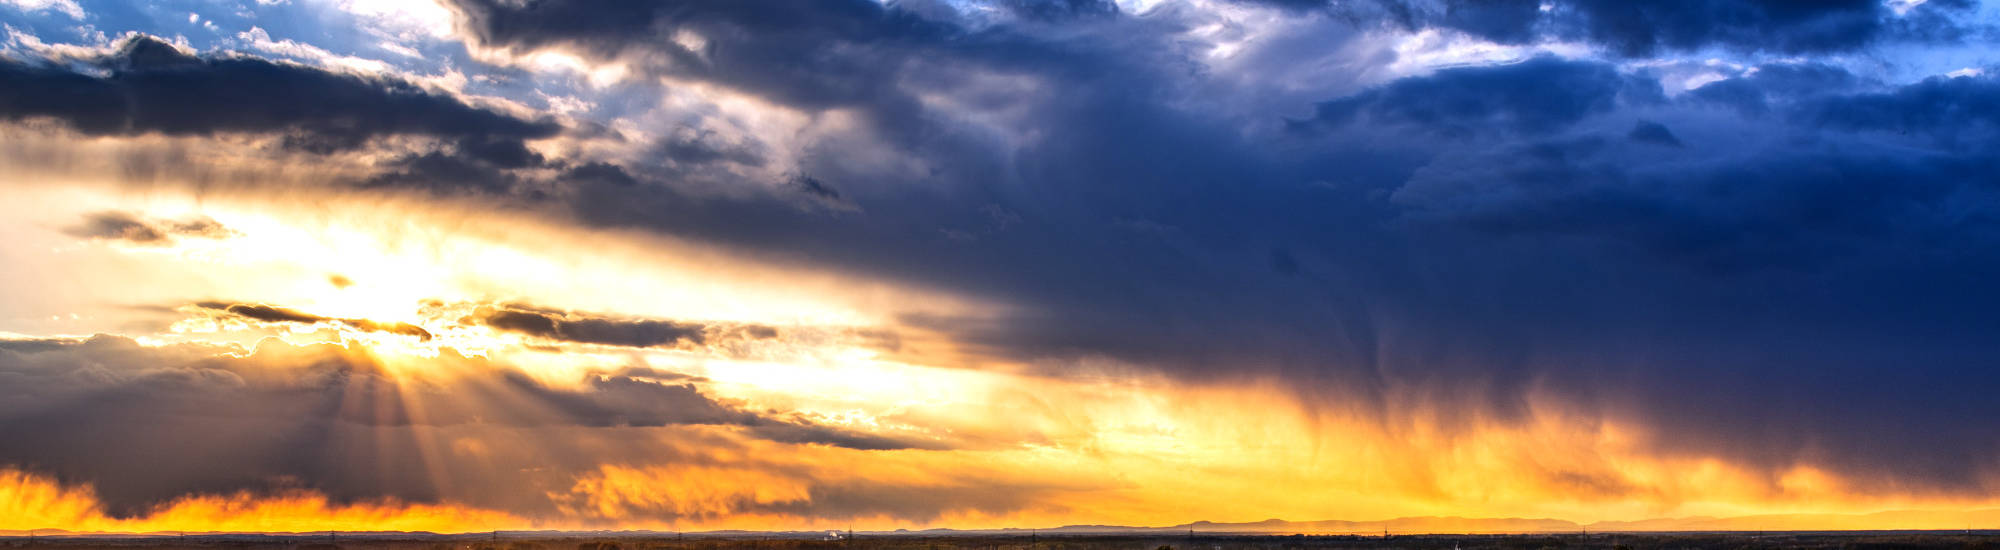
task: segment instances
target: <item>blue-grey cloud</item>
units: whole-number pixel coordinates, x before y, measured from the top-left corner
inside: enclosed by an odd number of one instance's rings
[[[82,223],[64,229],[65,233],[84,239],[121,241],[142,245],[164,245],[172,243],[178,237],[217,239],[233,237],[238,233],[205,216],[178,221],[145,219],[130,213],[117,211],[104,211],[87,215]]]
[[[285,308],[261,304],[246,304],[207,301],[195,303],[195,307],[258,322],[268,323],[313,325],[319,323],[331,323],[345,325],[362,331],[379,332],[409,336],[428,341],[434,336],[422,327],[406,323],[392,323],[361,319],[338,318],[322,316]]]
[[[1570,39],[1596,44],[1620,56],[1643,57],[1669,52],[1710,48],[1785,54],[1809,54],[1846,51],[1886,42],[1951,43],[1985,32],[1981,26],[1959,18],[1977,4],[1970,0],[1942,0],[1921,3],[1902,14],[1878,0],[1400,0],[1345,2],[1322,0],[1244,0],[1299,12],[1322,11],[1364,21],[1378,20],[1409,29],[1436,27],[1454,29],[1494,42],[1520,44],[1546,39]]]
[[[358,76],[231,53],[190,54],[153,36],[139,34],[123,39],[116,51],[100,58],[65,63],[57,60],[0,58],[0,121],[55,120],[84,135],[163,135],[181,137],[244,135],[272,137],[287,151],[323,155],[380,145],[385,138],[415,137],[429,140],[380,163],[375,173],[352,183],[365,187],[421,187],[440,191],[507,192],[536,179],[519,173],[522,169],[560,168],[527,147],[525,141],[556,137],[565,127],[548,117],[526,118],[473,105],[461,99],[391,76]]]
[[[116,53],[93,63],[101,75],[36,60],[0,59],[0,117],[13,121],[37,117],[56,118],[89,135],[115,135],[150,133],[203,136],[235,132],[285,135],[287,146],[317,152],[351,149],[379,136],[417,135],[467,141],[467,149],[518,146],[519,140],[553,136],[562,128],[549,121],[523,119],[468,105],[457,99],[391,78],[372,79],[243,56],[194,56],[151,36],[139,35],[124,41]]]
[[[477,323],[496,329],[553,341],[631,347],[666,347],[710,344],[733,340],[767,339],[777,337],[777,329],[765,325],[684,321],[638,318],[618,318],[534,308],[502,306],[485,308],[475,315]]]
[[[1622,104],[1658,103],[1664,99],[1657,81],[1627,76],[1608,65],[1545,56],[1512,65],[1444,69],[1433,75],[1400,80],[1372,90],[1317,105],[1314,118],[1293,124],[1302,128],[1359,124],[1373,126],[1417,125],[1446,136],[1463,136],[1477,132],[1544,133],[1560,130],[1587,117],[1608,112]]]

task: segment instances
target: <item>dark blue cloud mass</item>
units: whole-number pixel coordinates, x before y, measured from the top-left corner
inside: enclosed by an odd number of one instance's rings
[[[1468,137],[1477,132],[1496,131],[1517,134],[1538,134],[1561,130],[1586,118],[1611,111],[1620,104],[1643,104],[1664,101],[1657,81],[1623,75],[1607,64],[1542,57],[1511,65],[1444,69],[1429,77],[1406,79],[1338,100],[1319,103],[1314,119],[1297,125],[1303,127],[1349,126],[1359,124],[1374,126],[1416,125],[1446,136]]]
[[[822,2],[804,10],[693,2],[620,5],[541,1],[524,6],[465,1],[477,41],[519,48],[570,47],[609,60],[647,52],[657,74],[723,85],[806,111],[858,109],[892,139],[879,143],[929,166],[921,176],[870,173],[847,162],[838,143],[816,146],[799,167],[855,205],[855,211],[806,210],[783,198],[701,198],[635,173],[628,184],[579,184],[569,199],[583,222],[643,227],[837,269],[1005,298],[1026,312],[1003,319],[907,316],[907,325],[943,331],[989,357],[1066,368],[1107,359],[1200,378],[1282,375],[1312,398],[1398,411],[1388,388],[1414,385],[1457,396],[1470,387],[1489,397],[1455,405],[1465,417],[1524,414],[1529,387],[1551,388],[1581,404],[1659,427],[1666,452],[1715,453],[1776,469],[1811,458],[1871,483],[1949,491],[2000,461],[2000,439],[1975,418],[2000,414],[1987,395],[2000,386],[2000,301],[1983,283],[2000,274],[1993,77],[1969,76],[1890,85],[1829,64],[1777,62],[1670,96],[1654,74],[1607,61],[1542,56],[1510,64],[1448,68],[1329,98],[1276,133],[1248,129],[1265,122],[1199,109],[1192,74],[1135,51],[1149,39],[1107,9],[1050,28],[1044,9],[987,27],[930,18],[871,2]],[[1546,37],[1587,40],[1622,58],[1709,47],[1787,53],[1851,50],[1886,40],[1915,40],[1897,29],[1910,19],[1874,2],[1705,2],[1510,2],[1332,8],[1417,26],[1446,25],[1506,43]],[[912,97],[957,92],[928,72],[932,64],[1036,78],[1037,88],[994,104],[1023,114],[1018,145],[999,146]],[[701,53],[656,38],[687,27],[716,39]],[[1296,17],[1321,17],[1319,3],[1288,3]],[[1941,14],[1965,6],[1938,1],[1911,13]]]
[[[1712,48],[1792,54],[1808,54],[1847,51],[1882,42],[1951,42],[1983,31],[1983,25],[1969,24],[1957,16],[1975,7],[1973,0],[1938,0],[1916,3],[1906,12],[1899,12],[1884,2],[1873,0],[1380,0],[1357,2],[1319,0],[1242,0],[1301,11],[1320,10],[1412,28],[1448,28],[1500,43],[1528,43],[1545,39],[1588,41],[1626,57],[1644,57],[1668,51],[1685,51]]]
[[[287,146],[316,153],[355,148],[378,136],[417,135],[467,141],[468,147],[518,147],[520,140],[554,136],[561,128],[552,122],[527,120],[467,105],[456,99],[395,79],[372,79],[241,56],[196,57],[154,37],[141,35],[123,41],[116,52],[91,62],[98,75],[64,65],[0,58],[0,116],[12,121],[41,116],[58,119],[89,135],[125,134],[209,135],[234,132],[282,134]]]
[[[518,181],[513,169],[545,167],[546,160],[526,147],[525,141],[554,137],[565,129],[550,117],[523,117],[473,105],[446,92],[428,89],[398,77],[348,74],[238,54],[194,55],[151,35],[137,34],[121,40],[112,52],[81,60],[19,59],[0,56],[0,121],[54,120],[81,134],[95,136],[249,136],[275,139],[284,151],[310,155],[326,155],[363,149],[393,138],[420,138],[432,142],[382,163],[377,174],[357,184],[380,186],[413,185],[439,189],[510,190]]]

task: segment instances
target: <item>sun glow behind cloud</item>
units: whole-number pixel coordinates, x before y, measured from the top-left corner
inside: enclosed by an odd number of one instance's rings
[[[460,376],[437,353],[470,353],[517,366],[540,381],[570,388],[598,373],[636,365],[699,377],[702,387],[756,410],[782,410],[825,426],[933,442],[943,450],[868,451],[753,441],[705,466],[631,464],[575,472],[572,485],[547,493],[558,515],[527,519],[496,510],[389,502],[337,504],[314,494],[189,496],[136,518],[101,517],[86,488],[64,488],[31,474],[12,473],[9,501],[49,512],[15,516],[20,526],[104,530],[314,530],[365,521],[386,529],[475,530],[502,527],[788,528],[833,526],[822,516],[785,510],[810,509],[813,499],[880,483],[916,492],[996,491],[998,502],[947,509],[920,521],[881,515],[852,518],[872,527],[1045,525],[1084,517],[1111,523],[1154,524],[1186,518],[1244,521],[1267,518],[1542,515],[1588,521],[1637,519],[1670,514],[1847,513],[1942,504],[1924,495],[1854,498],[1839,479],[1804,462],[1774,478],[1712,457],[1657,455],[1644,427],[1544,400],[1526,418],[1448,421],[1417,392],[1385,410],[1302,401],[1275,381],[1192,386],[1163,377],[1089,368],[1064,376],[911,363],[853,335],[858,330],[897,330],[890,319],[867,314],[887,296],[923,296],[913,291],[831,292],[843,283],[688,250],[675,252],[651,238],[600,232],[584,250],[526,217],[503,222],[410,212],[393,204],[350,205],[337,196],[294,204],[258,197],[84,194],[73,188],[55,194],[23,189],[19,223],[41,228],[92,210],[130,211],[150,220],[203,214],[241,234],[221,240],[186,239],[164,247],[90,242],[55,244],[37,263],[119,261],[133,271],[203,273],[182,288],[148,288],[144,300],[249,297],[320,316],[415,324],[435,335],[429,340],[357,329],[339,322],[277,327],[240,319],[185,318],[154,342],[334,342],[374,358],[413,392],[427,379]],[[608,313],[771,323],[808,335],[731,350],[707,347],[631,349],[551,342],[461,322],[480,304],[525,299]],[[464,453],[498,444],[469,437],[453,445]],[[774,277],[799,282],[789,290],[757,284]],[[1302,488],[1272,499],[1270,487]]]
[[[416,204],[327,194],[310,198],[209,195],[192,197],[155,192],[141,194],[93,192],[79,187],[59,190],[24,188],[13,192],[12,219],[17,234],[46,236],[53,253],[120,257],[125,262],[154,264],[147,270],[202,272],[206,284],[187,289],[148,285],[150,293],[200,299],[231,291],[325,315],[392,321],[418,321],[418,307],[426,301],[546,301],[588,311],[725,320],[863,327],[886,322],[864,306],[893,302],[960,312],[974,306],[971,301],[747,261],[664,239],[614,231],[579,232],[535,221],[532,211],[497,219],[478,217],[473,210],[417,213]],[[225,240],[185,240],[165,247],[78,243],[54,231],[93,211],[135,212],[154,217],[208,216],[241,234]],[[569,238],[594,242],[594,246],[579,249]]]

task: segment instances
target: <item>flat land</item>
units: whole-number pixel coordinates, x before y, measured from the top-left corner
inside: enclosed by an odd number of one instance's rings
[[[156,550],[179,549],[243,549],[324,550],[342,549],[425,550],[841,550],[858,549],[933,550],[1245,550],[1368,549],[1673,549],[1697,548],[1772,549],[2000,549],[2000,532],[1816,532],[1812,533],[1691,533],[1521,535],[1285,536],[1257,535],[1162,536],[1158,535],[922,536],[916,534],[860,536],[851,541],[790,537],[565,534],[436,535],[418,534],[252,535],[0,537],[0,548],[115,548]]]

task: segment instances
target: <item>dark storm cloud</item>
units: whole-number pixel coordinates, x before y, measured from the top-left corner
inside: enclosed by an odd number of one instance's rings
[[[599,58],[621,57],[630,52],[648,52],[651,71],[723,83],[786,104],[817,110],[854,105],[878,113],[911,113],[911,99],[901,94],[880,94],[884,83],[895,81],[909,46],[937,41],[950,28],[872,2],[853,0],[805,3],[757,1],[735,2],[615,2],[550,1],[516,4],[479,0],[454,2],[475,41],[491,45],[526,48],[569,47]],[[682,30],[694,32],[710,41],[698,51],[673,41],[653,40]]]
[[[1550,233],[1614,239],[1677,264],[1716,269],[1742,269],[1828,261],[1901,232],[1934,233],[1950,231],[1955,220],[1930,218],[1929,213],[1951,206],[1940,202],[1954,197],[1958,182],[1982,179],[1991,159],[1909,157],[1878,152],[1833,154],[1826,151],[1780,149],[1763,151],[1758,158],[1679,165],[1630,164],[1630,152],[1611,140],[1584,139],[1523,144],[1438,165],[1438,171],[1414,179],[1398,197],[1427,217],[1441,217],[1495,234]],[[1697,199],[1690,194],[1716,191],[1716,195]],[[1759,182],[1753,187],[1739,187],[1745,181]],[[1655,171],[1682,169],[1672,175]]]
[[[411,135],[468,140],[495,148],[518,147],[520,140],[554,136],[561,128],[553,122],[523,119],[479,108],[394,78],[370,78],[234,55],[192,56],[152,36],[140,35],[127,39],[116,53],[93,62],[95,72],[47,62],[0,58],[0,118],[13,121],[47,116],[65,122],[82,133],[94,135],[162,134],[204,136],[225,133],[259,133],[285,136],[288,147],[321,153],[353,148],[381,136]]]
[[[995,347],[1031,357],[1068,357],[1104,353],[1168,359],[1209,338],[1180,338],[1185,345],[1154,346],[1153,338],[1102,334],[1150,320],[1145,304],[1177,292],[1176,286],[1204,278],[1181,247],[1124,228],[1168,226],[1155,218],[1186,215],[1179,205],[1210,200],[1218,208],[1243,208],[1243,197],[1230,194],[1232,182],[1261,186],[1271,173],[1247,146],[1209,139],[1228,128],[1219,121],[1189,118],[1148,100],[1162,94],[1180,67],[1152,65],[1154,54],[1174,50],[1166,37],[1138,34],[1109,48],[1042,37],[1035,25],[1006,25],[978,30],[861,0],[764,10],[754,3],[643,3],[604,8],[586,3],[542,2],[518,5],[468,1],[458,6],[479,43],[517,48],[560,47],[603,59],[642,59],[642,68],[675,78],[706,80],[806,110],[845,108],[866,112],[875,129],[889,136],[926,136],[923,140],[888,142],[931,166],[925,184],[903,181],[881,187],[939,189],[939,195],[885,196],[844,182],[887,180],[843,162],[844,147],[871,147],[873,140],[819,144],[798,170],[812,179],[789,186],[810,197],[838,197],[865,214],[857,216],[801,209],[788,200],[764,198],[695,198],[669,185],[578,185],[572,198],[577,213],[592,224],[640,226],[784,254],[808,251],[832,268],[923,279],[973,291],[1028,298],[1038,307],[1069,303],[1048,322],[1020,320],[1048,342]],[[999,94],[979,107],[1027,110],[1029,126],[1050,136],[1017,152],[992,150],[989,142],[922,111],[915,92],[960,93],[953,72],[1028,75],[1046,88],[1027,94]],[[1158,264],[1163,281],[1114,282],[1111,272]],[[691,29],[710,43],[702,52],[678,51],[680,44],[657,38]],[[1068,25],[1118,25],[1118,17],[1092,16],[1066,19]],[[943,319],[954,326],[997,326]],[[1190,336],[1206,323],[1188,322]],[[1256,196],[1254,202],[1292,200]],[[1197,353],[1202,360],[1228,354]]]
[[[1059,21],[1082,17],[1100,17],[1116,15],[1119,11],[1117,5],[1109,0],[1004,0],[998,4],[1016,16],[1026,19],[1041,21]]]
[[[1440,1],[1372,0],[1346,2],[1326,0],[1240,0],[1244,3],[1281,8],[1295,15],[1303,15],[1323,11],[1357,24],[1387,23],[1407,30],[1435,26],[1457,29],[1486,39],[1504,43],[1518,43],[1534,40],[1546,16],[1540,8],[1541,0],[1444,0]]]
[[[697,165],[720,162],[752,167],[764,165],[766,161],[762,146],[752,141],[733,142],[718,136],[712,131],[685,128],[660,141],[658,145],[659,155],[676,163],[691,165]]]
[[[791,178],[789,182],[791,186],[812,197],[833,204],[846,204],[840,192],[819,179],[806,175],[800,174]]]
[[[203,308],[220,310],[250,319],[269,322],[313,323],[333,319],[270,306],[245,304],[227,304],[215,302],[204,302],[196,305]]]
[[[421,327],[405,323],[386,323],[363,319],[348,319],[320,316],[284,308],[260,304],[236,304],[221,302],[198,302],[196,307],[225,313],[246,319],[267,323],[315,324],[324,322],[346,325],[362,331],[381,332],[411,336],[427,341],[434,335]]]
[[[469,104],[460,98],[424,88],[395,76],[362,76],[273,61],[235,53],[189,54],[155,37],[141,34],[125,39],[114,53],[95,58],[68,60],[0,58],[0,121],[57,120],[85,135],[206,137],[224,135],[271,136],[287,151],[326,154],[374,148],[386,153],[387,159],[377,162],[373,173],[350,182],[363,187],[408,187],[443,193],[509,193],[544,181],[522,173],[544,168],[565,169],[567,163],[552,163],[527,147],[526,141],[554,137],[565,128],[550,119],[521,117]],[[390,143],[396,137],[422,138],[413,143]]]
[[[180,221],[158,220],[148,220],[130,213],[115,211],[105,211],[87,215],[81,224],[63,229],[66,234],[85,239],[123,241],[136,244],[164,246],[173,243],[176,237],[187,237],[217,239],[233,237],[238,233],[205,216]]]
[[[1692,92],[1690,103],[1712,101],[1711,89],[1742,90],[1763,120],[1785,120],[1800,135],[1789,142],[1759,144],[1755,155],[1729,152],[1737,143],[1688,144],[1707,155],[1645,158],[1616,145],[1580,141],[1519,145],[1496,156],[1497,163],[1472,163],[1465,174],[1484,172],[1507,183],[1508,197],[1487,193],[1462,194],[1451,203],[1469,208],[1458,212],[1491,230],[1581,233],[1616,238],[1677,261],[1717,268],[1788,266],[1874,260],[1897,249],[1956,256],[1992,251],[1995,175],[2000,159],[1990,152],[1995,139],[1994,81],[1989,78],[1938,78],[1882,91],[1839,91],[1852,86],[1795,86],[1796,76],[1774,77],[1774,68],[1752,77],[1715,83]],[[1818,74],[1805,80],[1820,83],[1852,81]]]
[[[1682,144],[1667,127],[1656,122],[1642,120],[1637,122],[1626,137],[1635,141],[1673,147],[1681,147]]]
[[[951,9],[923,9],[926,3],[903,4],[856,0],[799,3],[782,0],[633,2],[453,0],[452,4],[473,43],[526,51],[559,47],[595,59],[628,61],[649,74],[721,85],[782,105],[812,113],[843,109],[857,114],[893,146],[914,147],[949,130],[926,118],[918,91],[977,85],[963,80],[967,68],[1007,73],[1108,77],[1106,62],[1015,31],[1027,27],[1117,24],[1115,4],[1092,0],[1020,0],[996,4],[1010,24],[981,30],[935,15],[952,13]],[[749,165],[757,145],[687,144],[683,135],[663,143],[667,160],[682,164],[701,162],[703,157]],[[660,38],[684,34],[701,37],[698,46]],[[1005,94],[995,94],[994,103],[1008,103]]]
[[[65,232],[73,236],[96,239],[121,240],[144,244],[163,244],[169,241],[166,234],[128,214],[117,212],[102,212],[88,216],[84,224],[66,229]]]
[[[636,185],[640,182],[622,167],[617,165],[603,162],[593,162],[579,165],[567,169],[560,178],[564,182],[589,186],[629,187]]]
[[[263,492],[304,486],[343,501],[392,497],[431,503],[440,499],[531,514],[549,511],[548,488],[566,488],[574,476],[608,463],[704,464],[715,459],[704,452],[736,445],[707,427],[737,430],[751,437],[783,442],[874,449],[910,448],[912,443],[820,425],[804,419],[753,412],[712,398],[687,380],[594,373],[576,388],[545,385],[508,366],[446,352],[425,365],[427,374],[418,381],[391,373],[365,352],[332,345],[292,346],[268,340],[251,353],[229,346],[184,345],[146,347],[118,336],[67,340],[0,340],[0,462],[92,486],[115,514],[133,514],[189,493]]]
[[[477,314],[477,321],[492,328],[555,341],[630,347],[671,347],[685,345],[697,346],[726,340],[767,339],[777,336],[776,329],[765,325],[712,323],[632,318],[611,318],[546,310],[499,308]]]
[[[1698,1],[1648,0],[1582,0],[1567,6],[1579,12],[1582,35],[1627,55],[1642,56],[1664,49],[1686,50],[1711,45],[1791,53],[1853,49],[1882,35],[1890,11],[1878,0],[1712,0]]]
[[[1841,130],[1886,132],[1927,137],[1937,146],[1955,149],[1983,146],[1994,142],[1996,129],[2000,129],[2000,85],[1993,77],[1961,78],[1932,77],[1914,84],[1880,92],[1819,96],[1807,95],[1793,115],[1804,122]]]
[[[1492,246],[1492,254],[1465,252],[1436,268],[1464,269],[1473,261],[1481,278],[1425,291],[1458,305],[1432,323],[1497,333],[1500,341],[1474,355],[1540,357],[1536,371],[1563,378],[1580,399],[1613,399],[1603,408],[1647,419],[1676,444],[1710,449],[1770,467],[1809,457],[1879,486],[1949,490],[1949,480],[1993,470],[2000,442],[1954,419],[2000,413],[1974,395],[2000,384],[1991,372],[1993,345],[1980,335],[2000,330],[2000,319],[1981,311],[1995,305],[1974,281],[2000,272],[2000,161],[1989,103],[1996,90],[1993,78],[1937,78],[1897,87],[1874,85],[1824,66],[1771,66],[1748,77],[1708,84],[1665,106],[1644,109],[1658,119],[1613,116],[1569,135],[1496,137],[1474,148],[1436,148],[1410,137],[1403,147],[1435,155],[1395,187],[1390,202],[1406,209],[1404,223],[1433,234],[1428,246]],[[1922,436],[1891,427],[1898,422],[1934,426]],[[1942,447],[1954,451],[1911,455],[1899,449]],[[1549,364],[1597,365],[1566,370]]]
[[[1793,101],[1809,96],[1858,91],[1861,87],[1880,85],[1860,78],[1841,68],[1817,63],[1763,64],[1750,75],[1709,83],[1691,91],[1689,97],[1699,102],[1728,106],[1746,115],[1762,115]]]
[[[461,190],[484,194],[504,194],[512,192],[524,181],[523,177],[501,167],[470,157],[439,151],[408,154],[381,164],[381,171],[360,183],[362,187],[381,188],[422,189],[442,194]]]
[[[1929,43],[1957,41],[1979,32],[1959,19],[1977,3],[1966,0],[1925,1],[1906,14],[1897,14],[1879,0],[1539,0],[1380,0],[1369,2],[1329,2],[1325,0],[1245,0],[1295,11],[1322,10],[1361,21],[1379,20],[1407,28],[1441,27],[1459,30],[1494,42],[1520,44],[1547,38],[1581,40],[1601,45],[1620,56],[1645,57],[1669,51],[1689,51],[1709,47],[1790,54],[1838,52],[1886,41]]]
[[[1992,400],[2000,302],[1979,283],[2000,275],[1992,77],[1938,79],[1895,87],[1815,63],[1776,64],[1669,97],[1652,77],[1607,63],[1549,57],[1414,76],[1322,102],[1287,132],[1245,131],[1262,123],[1184,106],[1231,99],[1191,96],[1190,76],[1117,14],[972,27],[869,2],[828,2],[797,10],[754,10],[741,4],[645,3],[592,11],[580,3],[461,4],[480,42],[519,48],[562,47],[603,59],[659,54],[645,69],[742,90],[797,108],[862,108],[885,134],[928,137],[888,143],[926,164],[922,175],[874,172],[841,161],[849,142],[809,144],[798,171],[837,189],[856,208],[836,213],[800,208],[779,197],[699,198],[626,170],[598,169],[566,198],[584,223],[643,228],[841,270],[1005,300],[1015,311],[998,317],[902,316],[905,325],[942,332],[975,358],[1027,362],[1058,372],[1104,360],[1149,366],[1194,379],[1276,375],[1295,382],[1303,398],[1393,415],[1414,414],[1395,392],[1436,392],[1441,422],[1521,418],[1532,389],[1660,431],[1663,454],[1715,455],[1775,472],[1812,460],[1874,489],[1958,492],[1996,466],[2000,439],[1961,419],[2000,415]],[[1780,52],[1840,51],[1892,38],[1899,17],[1872,3],[1723,2],[1665,3],[1558,2],[1552,14],[1528,16],[1525,3],[1384,7],[1377,14],[1428,26],[1442,13],[1492,38],[1585,37],[1628,55],[1711,46]],[[1040,87],[999,100],[1019,119],[1015,145],[982,140],[908,98],[913,92],[961,94],[904,69],[934,58],[964,69],[1033,76]],[[668,37],[685,28],[711,38],[709,51],[680,51]],[[522,330],[555,333],[555,318],[521,318]],[[1945,2],[1918,12],[1961,9]]]
[[[1622,101],[1627,104],[1663,101],[1657,82],[1623,75],[1610,65],[1545,56],[1516,64],[1445,69],[1429,76],[1404,79],[1353,96],[1318,104],[1314,119],[1294,125],[1299,127],[1361,125],[1375,126],[1416,125],[1449,136],[1462,136],[1476,132],[1543,133],[1560,130],[1585,118],[1611,111]]]

